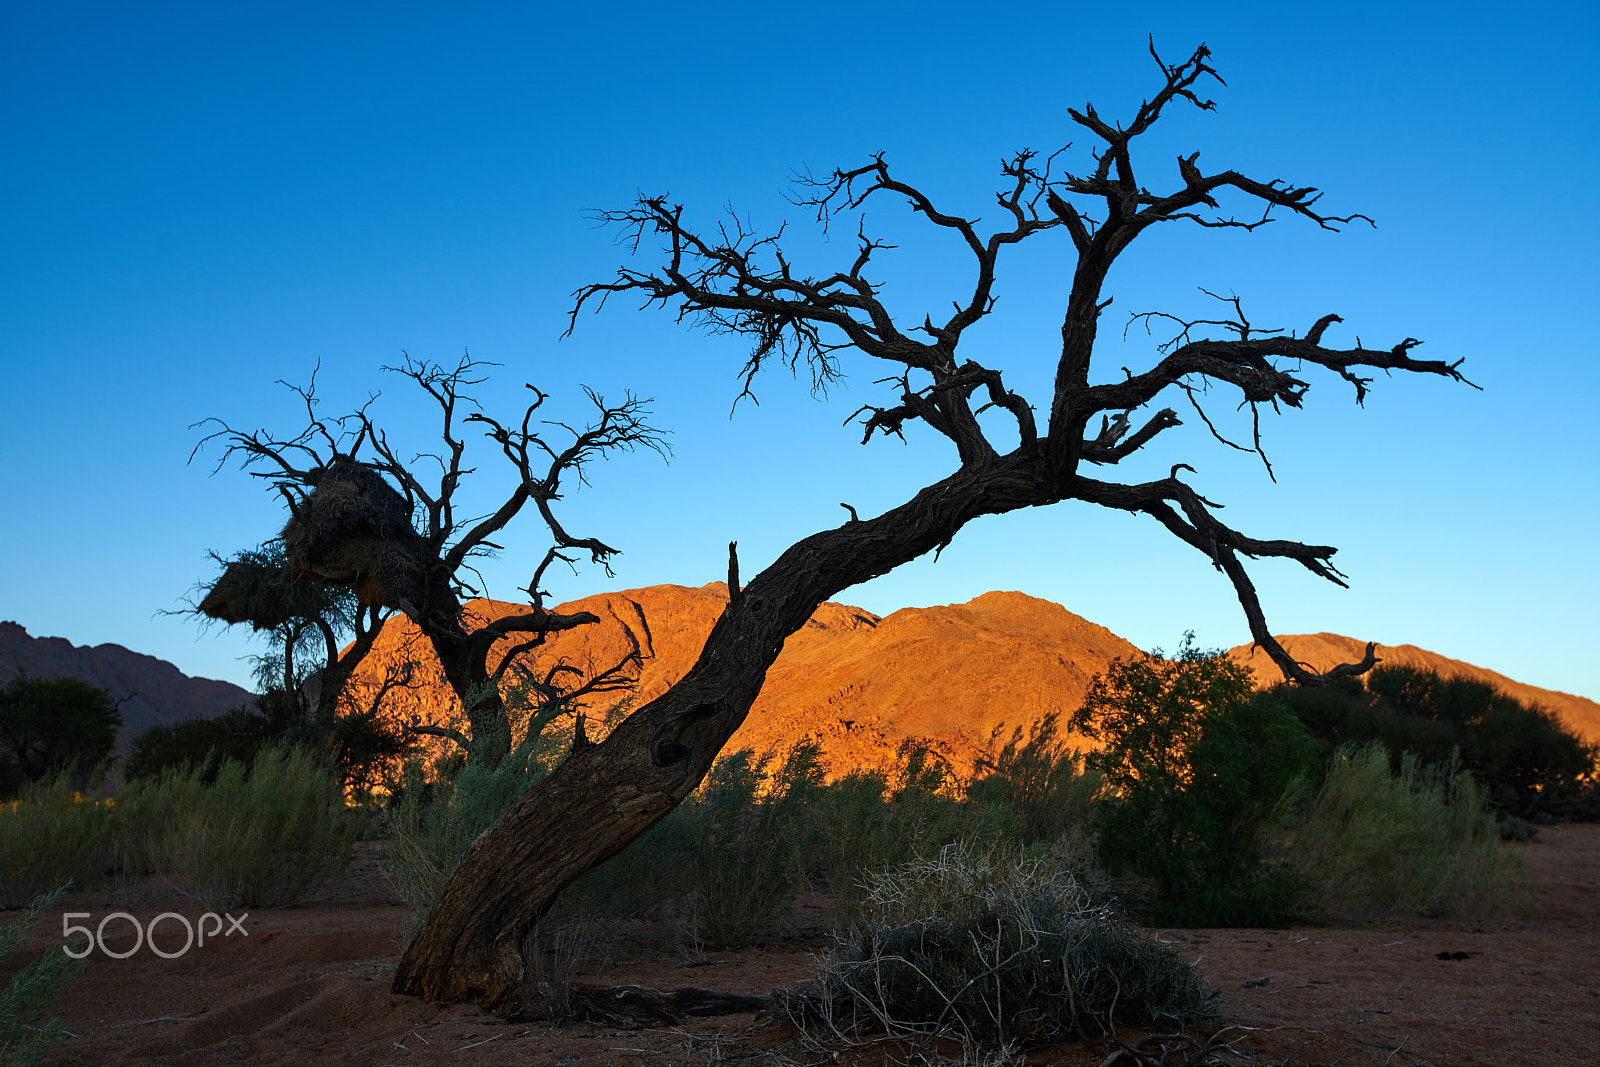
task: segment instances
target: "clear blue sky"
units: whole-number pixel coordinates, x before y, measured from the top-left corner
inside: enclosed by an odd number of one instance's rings
[[[381,365],[411,355],[446,362],[464,351],[503,365],[480,399],[508,416],[531,380],[580,418],[578,383],[653,397],[656,422],[673,433],[670,465],[646,454],[605,466],[567,504],[571,525],[623,548],[613,580],[592,569],[551,582],[556,598],[654,583],[702,584],[724,575],[726,542],[737,538],[748,575],[796,538],[842,520],[839,500],[875,514],[951,469],[951,450],[925,433],[863,447],[843,418],[883,391],[863,364],[823,403],[783,371],[758,381],[760,403],[728,416],[743,350],[620,300],[560,341],[572,289],[609,276],[626,255],[583,212],[666,191],[708,222],[729,205],[765,229],[791,217],[797,256],[828,272],[853,253],[852,241],[820,242],[783,196],[791,169],[856,165],[876,150],[955,213],[993,217],[998,160],[1018,147],[1088,149],[1065,109],[1092,99],[1104,116],[1126,118],[1157,85],[1145,34],[1174,62],[1206,41],[1224,78],[1215,114],[1177,109],[1144,149],[1146,185],[1176,181],[1175,154],[1201,150],[1201,165],[1325,188],[1324,206],[1378,220],[1336,235],[1285,219],[1251,234],[1168,229],[1143,237],[1112,275],[1100,373],[1150,362],[1152,342],[1119,330],[1130,310],[1209,311],[1195,287],[1240,293],[1257,324],[1303,330],[1328,311],[1347,321],[1329,341],[1425,339],[1420,357],[1460,359],[1482,393],[1437,378],[1380,380],[1363,411],[1342,382],[1317,375],[1306,409],[1269,423],[1276,486],[1253,459],[1214,445],[1196,419],[1162,437],[1135,475],[1190,462],[1193,484],[1250,534],[1334,544],[1354,587],[1341,591],[1284,562],[1254,567],[1272,628],[1415,644],[1540,685],[1600,698],[1596,578],[1597,346],[1600,10],[1592,3],[1471,4],[1203,5],[187,4],[0,3],[0,617],[79,643],[119,642],[201,675],[247,681],[247,637],[167,615],[209,570],[206,552],[245,549],[276,533],[285,515],[259,482],[189,455],[207,415],[244,427],[295,428],[296,407],[275,379],[304,382],[319,360],[330,413],[384,390],[377,413],[425,447],[421,407]],[[1248,639],[1232,590],[1204,559],[1147,520],[1070,505],[975,522],[936,563],[923,559],[840,597],[881,613],[1013,588],[1056,601],[1143,646],[1174,646],[1187,627],[1213,647]],[[1069,263],[1065,234],[1051,234],[1002,274],[998,312],[967,343],[1042,406]],[[888,301],[917,321],[963,291],[967,275],[947,236],[922,232],[885,199],[867,222],[902,243],[878,268]],[[493,593],[512,596],[543,549],[531,523],[485,571]],[[501,474],[486,451],[479,476],[486,500]]]

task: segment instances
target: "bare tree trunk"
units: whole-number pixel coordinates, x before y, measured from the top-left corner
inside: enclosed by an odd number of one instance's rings
[[[629,716],[603,743],[577,750],[470,846],[397,968],[393,991],[443,1002],[479,999],[486,1009],[504,1014],[518,1010],[523,967],[521,948],[525,936],[567,884],[615,854],[665,816],[699,784],[728,740],[744,721],[788,635],[801,628],[823,600],[943,545],[971,518],[1060,499],[1032,477],[1033,462],[1014,455],[980,470],[963,469],[885,515],[820,532],[795,544],[744,589],[738,589],[736,564],[730,559],[730,600],[692,669],[666,693]]]
[[[488,640],[474,640],[475,635],[463,632],[460,623],[452,618],[448,628],[429,619],[426,632],[447,682],[458,698],[467,717],[471,743],[469,759],[486,769],[494,769],[509,752],[511,739],[503,699],[497,687],[489,683],[487,664]]]

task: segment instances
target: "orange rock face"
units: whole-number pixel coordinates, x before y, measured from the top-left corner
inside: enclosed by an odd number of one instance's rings
[[[1052,710],[1067,714],[1077,707],[1091,678],[1113,658],[1139,654],[1132,644],[1052,603],[1013,592],[992,592],[961,605],[901,610],[887,617],[832,602],[821,605],[807,625],[788,639],[749,717],[730,743],[729,750],[782,748],[807,737],[820,741],[829,776],[889,763],[905,739],[925,739],[963,769],[997,726],[1026,726]],[[593,596],[556,607],[557,613],[594,612],[600,623],[556,634],[522,660],[539,677],[561,662],[589,673],[614,665],[636,647],[643,658],[633,696],[637,705],[662,694],[688,671],[726,602],[725,585],[716,582],[703,587],[659,586]],[[408,619],[391,620],[353,683],[370,693],[388,670],[413,662],[413,688],[391,692],[386,700],[389,715],[403,722],[447,723],[461,713],[426,645]],[[591,720],[600,720],[622,694],[597,695],[586,702]],[[515,605],[480,600],[471,606],[487,620],[517,609]]]
[[[1065,717],[1078,707],[1091,679],[1114,658],[1139,655],[1133,644],[1053,603],[1014,592],[990,592],[964,604],[901,610],[883,618],[845,604],[827,603],[784,646],[749,717],[727,748],[767,750],[812,737],[822,745],[824,767],[830,777],[891,763],[903,740],[923,738],[965,772],[998,727],[1026,726],[1053,710]],[[689,670],[727,599],[723,584],[699,587],[659,586],[591,596],[553,609],[562,614],[590,610],[600,623],[556,634],[521,661],[540,677],[562,662],[589,674],[617,664],[636,648],[642,657],[633,698],[638,705],[662,694]],[[407,619],[391,620],[354,682],[370,693],[386,672],[413,662],[412,688],[390,692],[386,713],[404,722],[447,723],[461,712],[427,646]],[[1600,740],[1600,706],[1584,699],[1525,686],[1488,671],[1407,646],[1379,649],[1384,661],[1486,680],[1519,699],[1544,705],[1590,740]],[[1326,634],[1283,638],[1291,654],[1317,668],[1359,657],[1365,645],[1353,639]],[[1245,645],[1228,653],[1256,670],[1258,681],[1271,685],[1280,675],[1265,656]],[[597,723],[624,693],[591,696],[584,710]],[[478,600],[470,607],[486,621],[520,609],[517,605]]]

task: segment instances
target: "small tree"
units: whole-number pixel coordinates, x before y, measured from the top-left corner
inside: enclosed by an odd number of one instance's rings
[[[123,721],[119,710],[120,702],[107,691],[73,677],[36,678],[22,672],[0,689],[0,745],[14,776],[12,789],[62,771],[73,774],[79,788],[86,787],[88,771],[108,760]],[[0,770],[0,787],[6,775]]]
[[[315,386],[291,387],[306,407],[307,425],[291,438],[260,430],[245,433],[215,419],[220,428],[200,444],[219,438],[226,446],[221,463],[236,457],[279,490],[292,514],[272,552],[281,574],[267,583],[274,595],[242,597],[235,607],[232,564],[199,606],[208,615],[278,631],[285,693],[300,693],[290,666],[299,641],[321,635],[328,653],[323,692],[338,692],[392,610],[405,613],[428,641],[466,714],[468,729],[414,723],[411,732],[446,737],[491,768],[512,749],[512,725],[501,687],[520,655],[542,643],[552,633],[599,621],[591,612],[557,615],[545,610],[540,582],[553,562],[574,563],[572,552],[584,552],[604,567],[617,550],[599,540],[571,535],[552,511],[566,480],[584,482],[589,464],[611,453],[640,447],[665,452],[664,440],[646,421],[648,403],[630,395],[614,406],[588,391],[598,417],[580,431],[560,422],[536,423],[548,396],[530,384],[534,397],[517,421],[503,423],[482,412],[465,390],[482,383],[483,363],[464,357],[452,369],[406,358],[400,367],[386,369],[408,378],[431,397],[440,411],[442,451],[407,459],[371,415],[372,402],[333,420],[319,415]],[[463,599],[481,593],[473,583],[475,559],[500,547],[491,541],[530,505],[542,517],[553,541],[525,589],[531,609],[492,620],[471,615]],[[499,507],[479,518],[458,517],[455,499],[465,477],[463,425],[480,425],[511,465],[513,486]],[[578,696],[627,686],[626,669],[640,658],[637,650],[577,686],[558,684],[577,669],[562,664],[527,684],[563,713]],[[357,642],[341,658],[330,636],[329,607],[357,621]],[[494,645],[513,636],[519,641],[491,662]],[[422,474],[429,462],[439,468],[436,482]],[[571,438],[564,445],[540,426]],[[239,583],[247,591],[261,587],[252,581]]]
[[[1284,703],[1255,694],[1250,671],[1215,651],[1197,650],[1190,633],[1174,659],[1164,659],[1158,650],[1145,659],[1117,660],[1094,679],[1071,723],[1075,730],[1105,746],[1087,758],[1116,793],[1097,814],[1097,854],[1113,875],[1130,871],[1153,880],[1157,892],[1150,914],[1153,922],[1186,925],[1251,925],[1278,920],[1291,904],[1296,886],[1281,873],[1262,869],[1259,828],[1292,779],[1315,771],[1317,744]]]
[[[240,712],[215,728],[192,723],[169,736],[151,736],[138,764],[142,770],[166,759],[160,753],[211,761],[206,774],[213,775],[221,753],[247,763],[263,744],[283,742],[309,750],[338,771],[346,788],[360,794],[369,791],[382,771],[412,747],[413,740],[378,716],[381,700],[397,687],[412,687],[409,669],[392,667],[373,693],[355,693],[348,684],[371,650],[387,616],[380,608],[361,604],[351,588],[290,578],[284,544],[276,540],[229,557],[212,556],[223,569],[194,608],[196,614],[230,624],[247,623],[266,637],[267,651],[252,658],[257,686],[256,713]],[[210,757],[200,745],[208,734],[216,736],[216,752]]]

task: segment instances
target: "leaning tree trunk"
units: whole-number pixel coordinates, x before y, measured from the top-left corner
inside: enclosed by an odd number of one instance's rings
[[[669,691],[630,715],[603,743],[575,750],[548,778],[522,795],[503,817],[471,844],[400,962],[393,991],[447,1003],[478,999],[486,1009],[508,1015],[520,1007],[523,939],[564,887],[629,844],[673,809],[698,785],[727,741],[743,723],[787,637],[805,624],[820,603],[851,585],[870,579],[947,542],[969,519],[1060,499],[1034,478],[1035,463],[1014,454],[979,469],[965,468],[879,518],[847,523],[799,541],[741,591],[735,566],[730,563],[730,600],[693,667]]]

